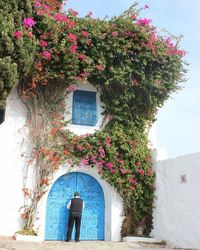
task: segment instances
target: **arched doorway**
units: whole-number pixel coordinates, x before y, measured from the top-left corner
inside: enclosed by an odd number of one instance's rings
[[[75,191],[79,192],[82,199],[84,200],[85,206],[82,217],[81,229],[80,240],[104,240],[104,196],[103,191],[100,185],[95,178],[87,174],[78,172],[68,174],[64,175],[57,179],[53,185],[49,193],[47,201],[46,217],[45,236],[45,240],[65,240],[66,234],[69,211],[66,207],[66,205],[71,198],[72,198]]]

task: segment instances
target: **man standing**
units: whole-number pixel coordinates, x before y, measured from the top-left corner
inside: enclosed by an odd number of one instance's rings
[[[71,236],[73,228],[74,223],[75,221],[75,231],[76,229],[75,238],[75,242],[79,242],[80,233],[81,219],[82,215],[82,211],[84,207],[84,203],[83,202],[81,198],[80,200],[79,193],[77,192],[74,193],[74,198],[69,201],[67,205],[67,208],[70,209],[69,219],[68,224],[68,229],[67,233],[66,242],[68,242],[71,240]]]

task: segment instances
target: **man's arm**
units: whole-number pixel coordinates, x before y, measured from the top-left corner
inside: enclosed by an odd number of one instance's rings
[[[71,200],[70,200],[67,205],[66,207],[69,209],[71,208]]]

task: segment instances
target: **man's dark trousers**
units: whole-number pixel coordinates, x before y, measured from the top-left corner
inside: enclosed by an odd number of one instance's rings
[[[72,212],[71,212],[69,217],[68,228],[67,237],[67,241],[70,241],[74,223],[75,221],[75,232],[76,230],[75,237],[75,241],[79,241],[80,233],[81,219],[82,215],[80,213]]]

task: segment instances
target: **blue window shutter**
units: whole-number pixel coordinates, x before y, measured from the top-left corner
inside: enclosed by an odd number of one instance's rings
[[[73,92],[73,100],[72,119],[72,124],[82,125],[91,126],[95,126],[97,122],[97,109],[96,96],[96,92],[85,91],[81,90],[77,90]]]

